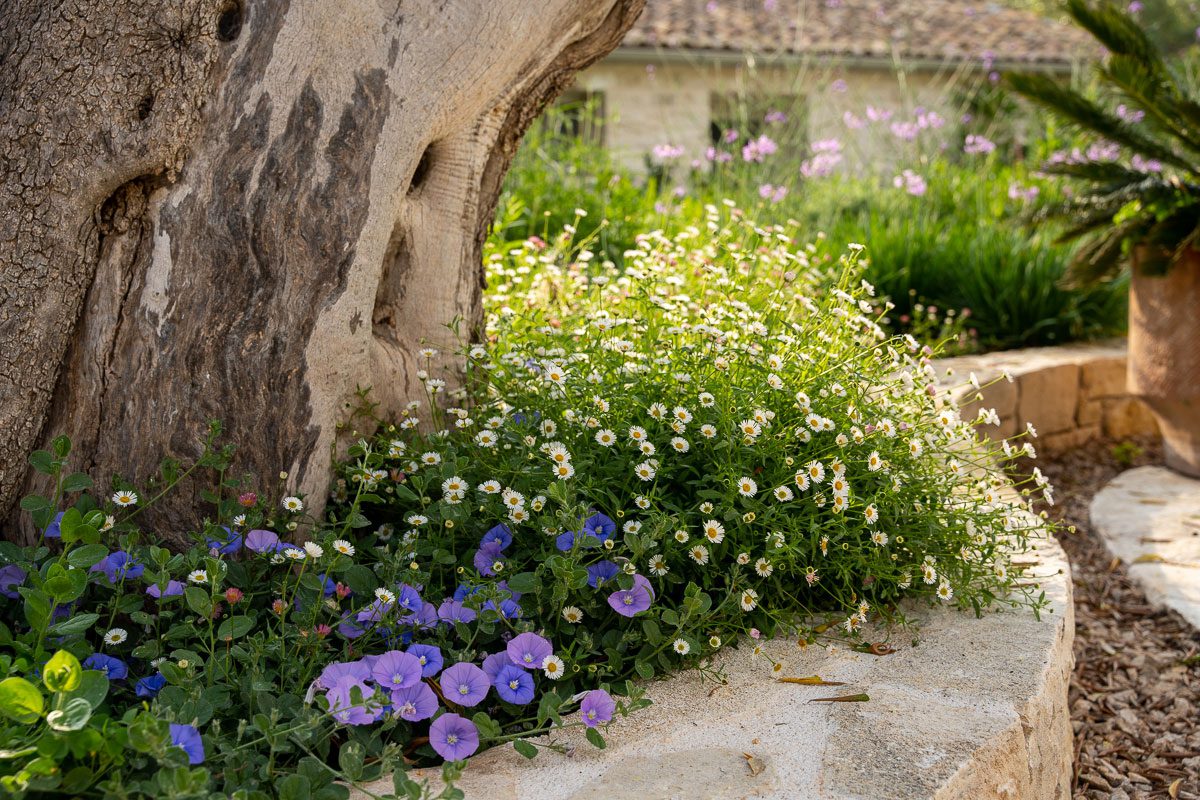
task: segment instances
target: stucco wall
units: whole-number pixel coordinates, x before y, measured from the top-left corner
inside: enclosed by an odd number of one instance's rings
[[[702,157],[709,143],[712,94],[780,94],[806,97],[810,140],[837,138],[844,141],[847,165],[893,163],[916,146],[897,141],[884,122],[849,131],[842,117],[848,111],[863,119],[866,106],[892,110],[895,120],[912,120],[915,107],[937,111],[949,122],[958,118],[953,89],[970,76],[955,68],[901,71],[885,66],[840,66],[819,68],[801,63],[756,64],[752,58],[734,64],[702,57],[634,58],[619,52],[580,74],[576,86],[594,92],[603,92],[608,121],[604,141],[625,165],[638,171],[644,167],[644,157],[656,144],[673,144],[685,148],[685,161]]]

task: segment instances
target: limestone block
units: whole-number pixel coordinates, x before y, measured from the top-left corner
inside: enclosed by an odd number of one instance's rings
[[[1085,426],[1099,424],[1101,423],[1104,415],[1103,401],[1097,398],[1089,399],[1083,394],[1082,389],[1076,414],[1076,424],[1080,426]]]
[[[1048,434],[1066,431],[1074,428],[1079,395],[1080,369],[1078,365],[1071,363],[1057,365],[1020,375],[1018,379],[1019,385],[1018,416],[1020,424],[1032,423],[1040,433]]]
[[[1200,521],[1200,481],[1161,467],[1142,467],[1123,472],[1094,496],[1090,509],[1092,524],[1112,553],[1129,565],[1129,575],[1141,585],[1151,603],[1175,609],[1194,626],[1200,627]]]
[[[1098,423],[1056,433],[1041,435],[1035,445],[1038,450],[1048,455],[1060,453],[1077,447],[1092,439],[1101,437],[1101,427]]]
[[[1122,357],[1105,357],[1081,361],[1080,390],[1084,399],[1124,396],[1128,394],[1126,383],[1126,359]]]
[[[1141,435],[1155,435],[1159,433],[1158,423],[1148,407],[1139,399],[1131,397],[1120,397],[1101,400],[1103,407],[1103,432],[1108,438],[1123,439]]]

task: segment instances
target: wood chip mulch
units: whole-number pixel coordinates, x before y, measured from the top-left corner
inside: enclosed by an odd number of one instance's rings
[[[1075,668],[1069,697],[1075,740],[1073,797],[1124,800],[1147,798],[1200,799],[1200,632],[1173,611],[1155,609],[1129,576],[1127,566],[1115,559],[1089,525],[1088,508],[1093,495],[1124,468],[1114,455],[1114,442],[1094,442],[1039,465],[1053,483],[1058,505],[1045,510],[1077,530],[1073,535],[1064,530],[1059,538],[1072,563],[1076,612]],[[1132,466],[1162,463],[1157,443],[1138,440],[1142,452],[1132,459]]]

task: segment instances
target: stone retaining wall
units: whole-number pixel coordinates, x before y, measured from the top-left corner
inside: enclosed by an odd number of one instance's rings
[[[723,685],[704,680],[693,670],[648,685],[654,706],[611,724],[604,751],[590,746],[577,728],[553,736],[565,753],[544,750],[531,762],[504,745],[471,758],[460,786],[469,800],[841,800],[1069,800],[1073,749],[1068,707],[1074,627],[1069,566],[1055,540],[1039,543],[1032,575],[1038,579],[1051,606],[1037,618],[1027,609],[991,611],[980,618],[953,608],[906,604],[905,612],[919,624],[916,630],[892,631],[893,655],[877,656],[848,649],[801,648],[788,639],[767,642],[765,651],[792,676],[818,675],[845,685],[828,687],[787,684],[773,680],[769,662],[746,645],[723,652],[714,666],[724,671]],[[867,702],[829,703],[812,700],[860,692],[870,696]],[[414,776],[438,786],[437,770],[424,770]],[[390,791],[390,779],[368,788],[376,793]],[[367,800],[368,794],[354,789],[351,800]]]
[[[1156,421],[1144,403],[1128,394],[1126,387],[1126,349],[1123,341],[1108,343],[1025,349],[938,360],[939,384],[947,388],[965,382],[972,371],[984,385],[1007,371],[1013,378],[1012,382],[1001,380],[977,392],[969,386],[956,391],[965,417],[973,416],[981,408],[996,408],[1002,426],[981,428],[996,438],[1012,436],[1031,422],[1038,432],[1038,450],[1050,454],[1064,451],[1101,436],[1116,439],[1159,433]]]

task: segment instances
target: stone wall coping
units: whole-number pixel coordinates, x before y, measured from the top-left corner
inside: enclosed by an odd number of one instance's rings
[[[906,611],[919,627],[892,630],[893,655],[877,656],[842,647],[799,647],[790,639],[765,642],[765,654],[785,665],[784,676],[819,676],[846,684],[828,688],[780,683],[772,678],[770,660],[752,654],[752,641],[720,654],[716,662],[727,678],[724,686],[704,681],[694,669],[648,685],[654,706],[614,722],[606,733],[607,749],[593,749],[577,728],[559,733],[554,740],[570,749],[566,754],[545,750],[530,762],[505,745],[471,758],[460,786],[469,800],[613,800],[772,798],[936,798],[940,800],[1065,800],[1069,797],[1072,751],[1067,692],[1072,667],[1073,615],[1069,569],[1061,548],[1052,539],[1039,541],[1032,572],[1041,580],[1051,607],[1038,619],[1027,609],[991,611],[980,617],[948,607],[907,606]],[[812,699],[868,693],[868,702],[820,703]],[[390,791],[390,781],[382,781],[372,791]],[[436,781],[436,769],[415,775]]]

